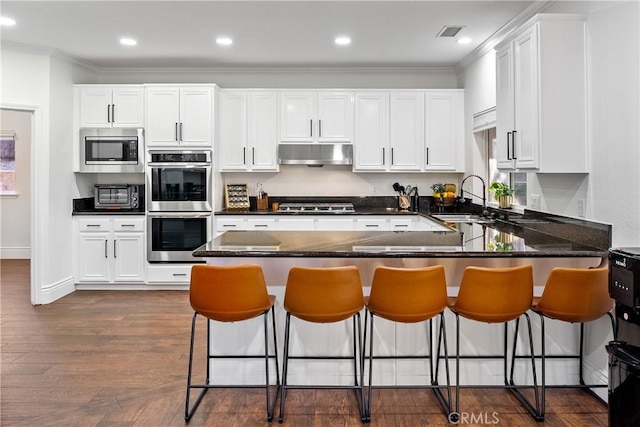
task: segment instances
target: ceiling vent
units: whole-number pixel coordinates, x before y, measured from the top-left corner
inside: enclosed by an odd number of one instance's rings
[[[443,37],[455,37],[459,31],[464,27],[461,26],[444,26],[441,30],[437,35],[436,38]]]

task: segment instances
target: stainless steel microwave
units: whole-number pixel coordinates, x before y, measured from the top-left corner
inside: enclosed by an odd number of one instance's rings
[[[80,172],[99,173],[144,173],[144,131],[140,128],[82,128],[79,135],[80,145]]]

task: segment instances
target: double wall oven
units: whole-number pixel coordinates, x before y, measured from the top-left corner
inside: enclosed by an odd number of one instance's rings
[[[149,262],[199,262],[200,260],[192,257],[192,251],[212,238],[212,206],[212,166],[210,150],[177,151],[150,150],[147,155],[146,194],[148,217],[148,231],[147,258]]]

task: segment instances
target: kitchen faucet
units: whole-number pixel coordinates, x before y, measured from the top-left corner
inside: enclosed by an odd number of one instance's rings
[[[459,199],[464,203],[464,195],[463,197],[465,191],[463,187],[466,180],[472,177],[478,178],[482,183],[482,196],[477,195],[469,191],[466,191],[469,195],[482,198],[482,214],[483,216],[487,214],[486,203],[486,185],[484,179],[478,175],[471,174],[464,178],[460,186],[460,190]]]

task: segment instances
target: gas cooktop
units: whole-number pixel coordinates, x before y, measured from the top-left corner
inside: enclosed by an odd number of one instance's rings
[[[277,212],[299,212],[316,213],[320,214],[325,213],[329,214],[352,213],[355,211],[353,203],[283,203],[279,205]]]

